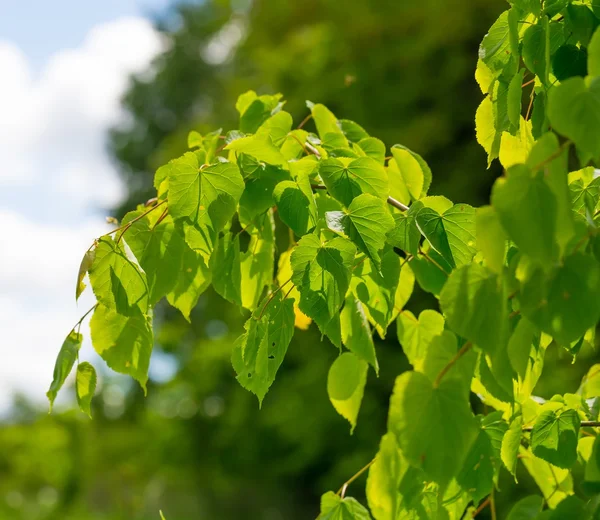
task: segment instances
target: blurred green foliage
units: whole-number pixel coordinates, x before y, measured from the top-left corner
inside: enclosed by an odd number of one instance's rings
[[[322,341],[315,327],[296,334],[274,385],[259,411],[255,397],[238,386],[229,360],[232,344],[242,329],[244,316],[211,291],[203,294],[189,324],[173,310],[159,309],[156,353],[176,366],[176,374],[166,382],[150,381],[147,399],[138,387],[120,378],[106,379],[93,403],[94,421],[75,411],[48,416],[18,399],[11,417],[0,426],[0,519],[122,520],[159,519],[159,508],[169,520],[206,519],[297,520],[316,517],[319,497],[325,490],[335,489],[373,457],[385,427],[388,402],[395,376],[409,367],[392,329],[386,341],[375,340],[381,367],[379,379],[370,374],[356,431],[351,437],[347,423],[332,408],[326,395],[326,375],[337,349]],[[199,4],[182,4],[169,10],[157,23],[164,32],[168,48],[147,73],[133,79],[123,103],[133,116],[128,124],[111,132],[111,149],[129,186],[129,198],[120,213],[151,196],[153,170],[184,151],[188,130],[204,132],[236,125],[235,99],[248,88],[263,93],[283,92],[296,122],[307,116],[306,99],[327,104],[339,117],[355,120],[388,145],[400,142],[424,156],[434,171],[433,193],[477,205],[485,203],[498,169],[486,170],[486,155],[474,139],[474,115],[481,96],[473,77],[480,39],[506,5],[503,0],[344,1],[308,0],[301,2],[231,0],[208,0]],[[572,364],[565,354],[551,348],[537,393],[549,398],[556,388],[575,390],[589,361]],[[498,505],[501,519],[515,500],[535,490],[528,476],[521,475],[518,493],[505,473]],[[423,293],[416,293],[407,306],[415,312],[433,304]],[[353,496],[363,497],[364,477],[353,486]],[[288,238],[280,237],[283,248]]]

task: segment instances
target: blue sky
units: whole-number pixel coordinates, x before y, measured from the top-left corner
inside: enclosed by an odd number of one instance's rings
[[[73,325],[95,302],[88,289],[77,304],[74,297],[75,279],[81,257],[96,237],[111,229],[99,208],[115,207],[124,197],[124,187],[106,150],[107,130],[117,124],[126,124],[127,118],[119,101],[127,87],[130,75],[151,70],[152,59],[164,49],[165,39],[156,32],[150,20],[153,14],[166,8],[169,0],[0,0],[0,189],[0,329],[3,333],[0,372],[0,414],[7,411],[15,392],[25,393],[34,401],[45,407],[45,393],[51,381],[54,361],[63,340]],[[86,339],[80,354],[81,361],[92,361],[102,374],[104,366]],[[62,398],[72,407],[73,402],[68,394]],[[152,358],[154,365],[161,363],[161,356]],[[81,331],[89,337],[86,324]]]
[[[123,16],[143,16],[152,18],[154,14],[162,12],[171,2],[166,0],[38,0],[33,2],[26,0],[0,0],[0,39],[12,41],[26,54],[34,68],[38,69],[43,66],[50,56],[58,50],[77,47],[81,44],[90,28],[98,24],[107,22]]]

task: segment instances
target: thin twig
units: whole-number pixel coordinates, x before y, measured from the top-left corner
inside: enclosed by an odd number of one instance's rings
[[[152,231],[165,219],[168,213],[169,208],[167,207],[160,216],[152,227]]]
[[[490,504],[491,520],[497,520],[496,512],[495,499],[495,490],[493,486],[492,489],[490,496]]]
[[[290,132],[287,136],[291,137],[297,141],[303,149],[308,156],[309,152],[304,143],[302,143],[300,139],[295,135]]]
[[[74,331],[76,327],[80,327],[84,319],[94,310],[95,310],[98,305],[98,303],[96,303],[85,313],[73,327],[70,331]]]
[[[281,289],[290,282],[291,282],[292,278],[290,276],[290,278],[278,287],[273,292],[263,307],[257,319],[260,320],[262,317],[266,309],[271,302]]]
[[[522,88],[524,88],[531,84],[535,82],[535,78],[534,78],[530,80],[523,84],[522,83]]]
[[[443,378],[460,359],[463,356],[472,348],[472,344],[470,341],[465,343],[462,347],[456,354],[448,363],[439,373],[436,378],[433,384],[433,388],[438,388]]]
[[[528,121],[530,116],[534,99],[534,92],[532,88],[532,91],[530,95],[530,100],[526,114],[525,120]]]
[[[533,167],[532,170],[535,171],[541,168],[547,164],[551,162],[558,157],[572,144],[572,140],[567,140],[560,146],[558,150],[557,150],[545,159]]]
[[[374,458],[343,484],[341,488],[338,490],[336,494],[340,495],[341,498],[344,498],[346,490],[347,490],[348,486],[370,468],[370,466],[377,460]]]
[[[308,114],[301,122],[297,127],[297,129],[302,129],[305,124],[312,118],[312,114]]]
[[[126,224],[119,227],[115,229],[100,236],[97,240],[122,230],[127,230],[124,228],[129,228],[132,224],[141,219],[168,201],[164,200],[159,202],[148,210],[142,214],[136,217]]]
[[[408,211],[410,208],[396,199],[390,196],[388,196],[387,201],[387,203],[396,208],[402,211]],[[315,184],[311,184],[311,188],[315,190],[327,190],[327,187],[323,185]]]
[[[387,200],[387,203],[398,209],[402,211],[408,211],[409,207],[394,198],[390,196],[389,196]]]
[[[476,510],[476,511],[473,512],[472,517],[473,519],[490,504],[491,500],[490,496],[488,496],[485,501],[482,502]]]
[[[310,143],[306,142],[305,144],[306,148],[318,158],[320,159],[321,157],[321,155],[319,151],[313,146]]]
[[[440,270],[447,275],[449,274],[441,265],[428,255],[429,254],[421,249],[419,249],[419,253],[423,256],[431,263]]]
[[[593,428],[600,427],[600,421],[581,421],[580,427],[589,427]],[[522,431],[526,432],[530,432],[532,431],[534,427],[532,426],[523,426]]]

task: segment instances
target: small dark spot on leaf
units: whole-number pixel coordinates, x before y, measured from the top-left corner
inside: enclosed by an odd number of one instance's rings
[[[273,355],[269,355],[268,358],[271,359],[275,359],[275,356]]]

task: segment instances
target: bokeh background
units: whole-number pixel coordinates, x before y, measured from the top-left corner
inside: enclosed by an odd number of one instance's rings
[[[424,156],[435,174],[431,192],[474,205],[486,204],[498,166],[487,169],[485,153],[474,140],[474,115],[481,96],[473,76],[480,39],[507,4],[504,0],[301,0],[205,0],[197,2],[115,0],[34,2],[0,0],[0,508],[0,520],[157,520],[161,508],[168,520],[208,519],[295,520],[316,518],[320,494],[338,487],[373,457],[385,428],[388,402],[395,376],[408,368],[392,326],[386,341],[376,341],[381,368],[379,379],[370,374],[356,432],[351,437],[348,425],[330,406],[326,392],[326,373],[337,352],[313,329],[297,332],[275,383],[259,411],[256,398],[237,385],[229,359],[233,341],[241,333],[244,316],[210,290],[202,296],[189,324],[175,311],[159,307],[148,397],[130,380],[108,372],[87,342],[81,353],[102,372],[91,421],[75,409],[72,390],[65,390],[53,414],[48,416],[44,393],[50,383],[54,358],[64,337],[92,300],[74,303],[75,275],[81,256],[95,236],[106,230],[105,216],[118,216],[150,196],[154,169],[184,152],[187,132],[236,128],[235,100],[242,91],[282,92],[297,123],[307,115],[305,100],[327,104],[339,117],[355,120],[388,145],[402,143]],[[537,394],[549,398],[556,390],[574,392],[594,352],[584,352],[574,365],[566,354],[551,346]],[[515,500],[536,489],[524,473],[518,490],[505,474],[497,502],[501,519]],[[426,294],[416,290],[407,307],[415,313],[436,303]],[[349,488],[351,494],[364,501],[363,477]]]

